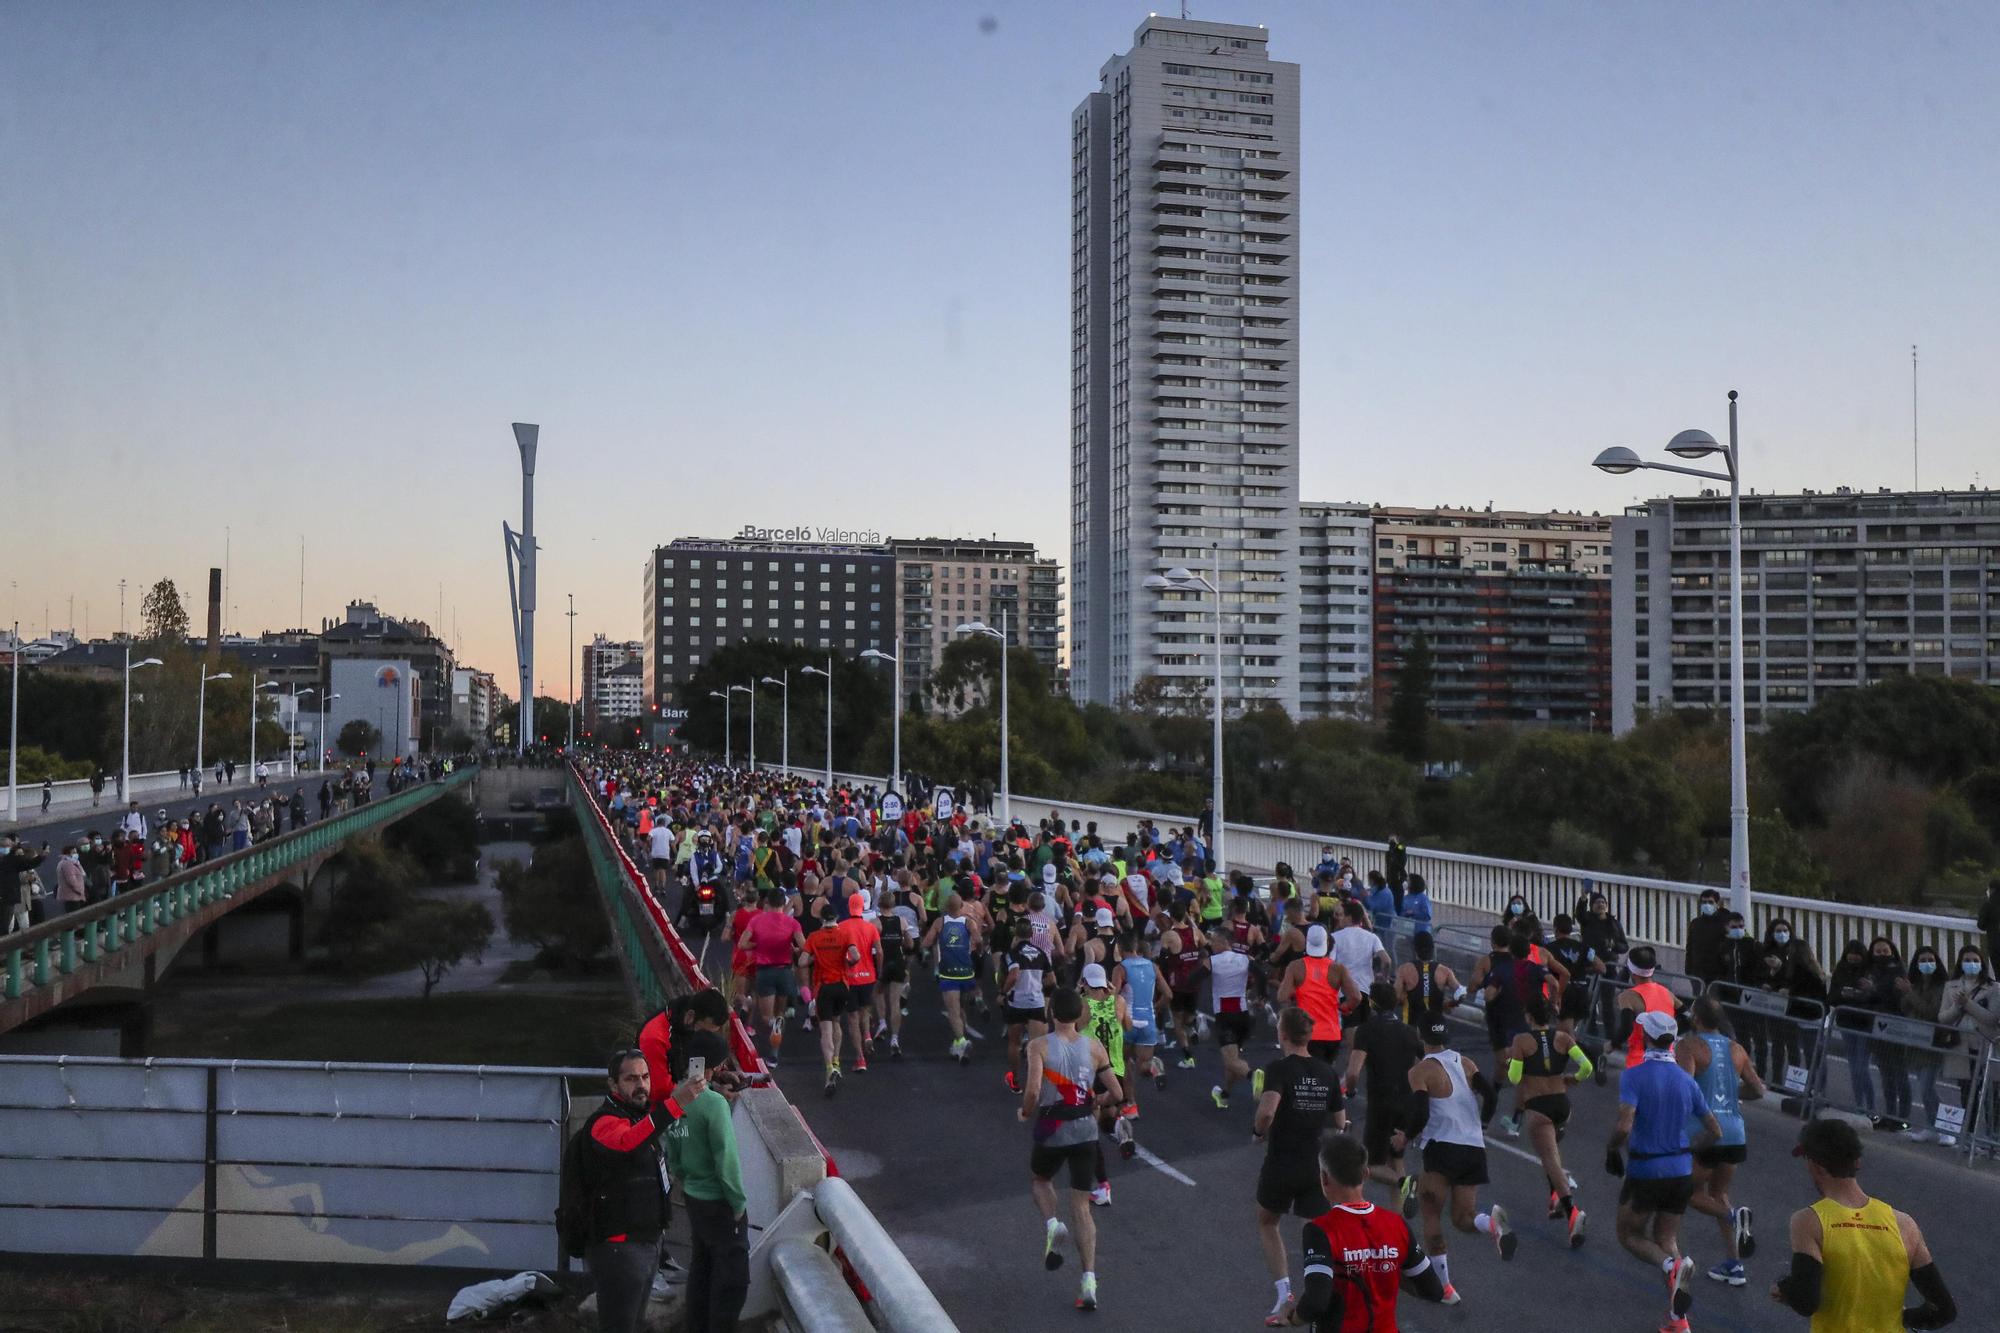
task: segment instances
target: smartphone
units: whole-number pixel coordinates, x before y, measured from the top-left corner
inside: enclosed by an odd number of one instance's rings
[[[692,1056],[688,1059],[686,1074],[686,1079],[705,1079],[706,1073],[706,1061],[704,1056]]]

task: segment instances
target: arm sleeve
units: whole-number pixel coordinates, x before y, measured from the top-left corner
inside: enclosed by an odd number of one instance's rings
[[[1408,1108],[1403,1118],[1403,1125],[1407,1138],[1414,1142],[1425,1130],[1430,1115],[1432,1100],[1427,1094],[1413,1092],[1407,1104]]]
[[[1342,1317],[1341,1295],[1332,1261],[1331,1246],[1324,1232],[1316,1223],[1309,1222],[1304,1226],[1302,1285],[1297,1298],[1295,1314],[1300,1323],[1311,1325],[1327,1322],[1338,1328]]]
[[[1510,1084],[1518,1085],[1522,1081],[1525,1071],[1524,1060],[1510,1058],[1507,1062],[1506,1069],[1507,1077]]]
[[[1941,1329],[1955,1321],[1958,1311],[1935,1262],[1911,1272],[1909,1279],[1925,1303],[1905,1313],[1905,1327],[1913,1329]]]
[[[1807,1255],[1793,1253],[1791,1271],[1778,1284],[1782,1300],[1796,1314],[1809,1317],[1818,1312],[1820,1306],[1823,1266],[1820,1260]]]
[[[1590,1078],[1594,1071],[1594,1065],[1585,1052],[1581,1044],[1572,1045],[1569,1053],[1571,1062],[1576,1068],[1578,1081]]]
[[[1401,1275],[1404,1286],[1413,1294],[1427,1301],[1441,1302],[1444,1295],[1443,1281],[1412,1232],[1407,1249],[1408,1258]]]

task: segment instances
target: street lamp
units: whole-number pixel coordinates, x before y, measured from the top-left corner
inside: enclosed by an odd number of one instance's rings
[[[860,654],[861,658],[879,660],[890,664],[892,671],[891,701],[892,705],[892,755],[891,772],[887,784],[890,790],[897,790],[901,781],[900,758],[900,721],[902,706],[899,658],[871,647]]]
[[[255,684],[255,673],[253,672],[253,688],[251,696],[250,741],[249,768],[248,778],[254,787],[256,780],[256,753],[255,749],[257,718],[258,692],[264,690],[277,690],[281,688],[278,682],[265,682],[261,684]]]
[[[131,659],[131,649],[129,640],[125,647],[125,664],[123,676],[123,741],[122,745],[120,791],[125,800],[132,799],[130,789],[129,746],[131,688],[131,672],[135,669],[164,664],[157,658],[148,658],[135,663]]]
[[[326,766],[326,759],[328,747],[327,736],[327,722],[328,706],[331,701],[343,697],[338,693],[321,694],[321,726],[319,736],[320,760],[320,771],[324,773]]]
[[[1224,765],[1223,599],[1220,587],[1220,545],[1214,552],[1215,575],[1213,580],[1196,574],[1184,567],[1175,567],[1163,575],[1152,575],[1143,581],[1148,590],[1189,593],[1199,588],[1215,596],[1215,666],[1212,753],[1212,812],[1211,858],[1219,874],[1223,870],[1225,829],[1224,808]]]
[[[834,658],[829,654],[825,670],[809,665],[802,668],[802,675],[822,675],[827,681],[827,701],[825,731],[825,757],[826,786],[830,800],[833,784],[832,745],[833,719],[833,678],[831,670]]]
[[[1656,470],[1730,484],[1730,638],[1729,659],[1731,762],[1731,837],[1730,872],[1732,908],[1751,921],[1751,897],[1744,684],[1743,599],[1744,592],[1741,539],[1739,443],[1737,417],[1737,392],[1728,392],[1728,445],[1723,445],[1705,431],[1690,428],[1672,436],[1665,450],[1680,459],[1695,460],[1720,454],[1725,468],[1722,472],[1644,461],[1633,451],[1619,446],[1603,450],[1592,465],[1608,474],[1623,475],[1638,470]]]
[[[732,705],[733,701],[729,695],[721,691],[710,690],[710,696],[724,701],[725,709],[725,768],[730,767],[732,754],[730,730],[733,712]]]
[[[290,775],[295,778],[299,775],[296,757],[296,740],[298,700],[301,696],[317,692],[312,686],[293,691],[294,704],[288,721],[287,740],[287,747],[290,760]]]
[[[11,689],[9,767],[8,778],[9,792],[7,810],[9,820],[17,825],[21,822],[18,812],[17,765],[18,751],[18,713],[21,652],[19,621],[14,621],[12,635],[12,685]],[[829,714],[831,696],[829,688]]]
[[[749,684],[733,684],[728,687],[732,692],[740,691],[749,696],[750,710],[750,728],[748,750],[748,764],[749,772],[754,774],[756,770],[756,702],[755,677]]]
[[[781,708],[781,768],[788,777],[789,775],[789,668],[782,672],[782,679],[766,676],[761,679],[761,683],[778,684],[783,692]]]
[[[1009,792],[1009,737],[1008,714],[1007,661],[1008,640],[1003,619],[1008,604],[1000,601],[995,608],[1002,613],[1003,626],[996,629],[976,620],[956,626],[956,633],[983,635],[998,640],[1000,648],[1000,668],[999,679],[1000,701],[1000,762],[999,819],[1003,827],[1011,824]]]
[[[195,761],[195,770],[197,774],[202,770],[204,763],[205,687],[207,680],[233,680],[233,673],[223,672],[212,674],[207,673],[205,662],[200,665],[200,681],[198,687],[197,733],[197,747]]]

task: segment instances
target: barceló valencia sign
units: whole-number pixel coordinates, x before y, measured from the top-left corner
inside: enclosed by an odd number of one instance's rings
[[[876,544],[883,540],[879,530],[856,530],[827,526],[802,525],[782,528],[763,527],[746,523],[734,538],[739,541],[782,542],[808,542],[832,544]]]

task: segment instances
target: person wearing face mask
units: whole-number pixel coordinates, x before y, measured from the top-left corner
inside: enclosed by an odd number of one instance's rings
[[[1868,1059],[1868,1035],[1872,1028],[1872,1019],[1867,1012],[1877,1008],[1876,964],[1868,949],[1856,938],[1846,943],[1832,973],[1829,990],[1831,1002],[1836,1006],[1835,1026],[1849,1074],[1852,1108],[1868,1115],[1872,1123],[1877,1117],[1877,1101]]]
[[[2000,1041],[2000,984],[1995,983],[1992,966],[1983,950],[1968,944],[1959,950],[1957,975],[1945,984],[1938,1022],[1958,1029],[1962,1035],[1960,1053],[1952,1059],[1945,1075],[1958,1081],[1962,1105],[1971,1108],[1970,1090],[1991,1042]]]
[[[1936,950],[1927,944],[1914,951],[1908,974],[1899,980],[1897,987],[1899,1009],[1903,1016],[1934,1025],[1939,1022],[1944,990],[1947,978]],[[1925,1123],[1906,1132],[1905,1137],[1921,1142],[1935,1141],[1938,1135],[1931,1127],[1936,1121],[1939,1103],[1936,1087],[1941,1065],[1940,1054],[1935,1050],[1912,1050],[1906,1057],[1926,1113]]]
[[[1815,1039],[1827,994],[1827,978],[1810,946],[1797,937],[1789,920],[1780,916],[1769,923],[1764,940],[1765,988],[1790,997],[1797,1003],[1784,1021],[1773,1021],[1769,1026],[1770,1043],[1763,1053],[1769,1063],[1759,1065],[1767,1081],[1782,1086],[1787,1068],[1811,1066],[1815,1053]]]
[[[1719,891],[1705,888],[1700,895],[1696,915],[1691,919],[1686,932],[1685,959],[1686,971],[1706,984],[1722,976],[1722,947],[1726,938],[1726,919],[1722,912]]]
[[[1906,1047],[1894,1042],[1884,1041],[1875,1045],[1874,1055],[1881,1084],[1883,1114],[1873,1123],[1877,1130],[1900,1131],[1907,1129],[1911,1101]],[[1887,1014],[1900,1014],[1900,992],[1908,983],[1898,949],[1888,937],[1878,936],[1871,941],[1869,958],[1875,992],[1870,1007]]]
[[[1611,981],[1622,980],[1626,974],[1624,960],[1630,946],[1618,918],[1611,912],[1608,896],[1592,891],[1585,900],[1578,924],[1578,931],[1583,944],[1602,976]],[[1616,1032],[1616,988],[1605,985],[1597,990],[1597,1001],[1601,1011],[1597,1019],[1605,1032]],[[1592,1059],[1599,1059],[1599,1069],[1604,1068],[1597,1054]]]

